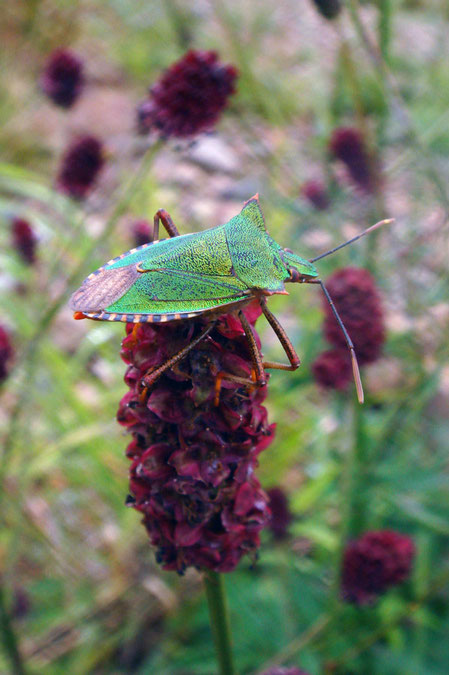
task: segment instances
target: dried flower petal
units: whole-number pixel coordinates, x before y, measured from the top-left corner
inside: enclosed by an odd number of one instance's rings
[[[84,83],[83,63],[79,57],[69,49],[57,49],[51,53],[45,67],[40,80],[40,84],[43,91],[55,104],[65,108],[71,107],[75,102],[81,93]]]
[[[98,175],[104,164],[104,153],[102,143],[96,138],[92,136],[85,136],[78,139],[71,144],[67,150],[62,160],[57,180],[58,189],[76,199],[83,199],[93,187]]]
[[[233,66],[220,63],[216,52],[210,51],[190,50],[167,70],[149,92],[149,98],[138,107],[138,120],[139,128],[142,133],[155,130],[165,137],[188,138],[210,129],[215,125],[226,106],[229,96],[234,93],[237,71]]]
[[[392,587],[401,583],[409,576],[415,552],[414,544],[411,538],[393,531],[384,530],[368,532],[358,539],[349,543],[346,547],[343,560],[342,579],[342,591],[344,599],[348,602],[361,605],[371,603],[380,595]]]
[[[215,383],[219,371],[250,379],[252,364],[248,347],[239,319],[231,314],[221,316],[210,335],[173,368],[160,377],[153,386],[146,401],[141,396],[140,381],[150,367],[155,369],[188,344],[202,329],[202,320],[158,324],[129,324],[122,345],[122,357],[128,365],[125,380],[131,390],[122,399],[118,414],[118,421],[129,430],[133,437],[126,454],[131,459],[129,504],[141,512],[152,544],[157,547],[157,559],[164,568],[183,572],[188,566],[224,571],[231,571],[245,553],[254,555],[259,545],[259,533],[269,520],[268,499],[255,475],[258,454],[273,438],[274,426],[268,424],[266,411],[262,404],[267,390],[223,379],[219,402],[215,406]],[[249,305],[245,312],[249,321],[254,322],[259,311]]]

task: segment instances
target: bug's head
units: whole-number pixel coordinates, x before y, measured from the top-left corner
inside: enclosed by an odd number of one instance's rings
[[[295,254],[289,249],[284,248],[281,253],[285,266],[291,276],[285,282],[300,283],[305,281],[308,279],[317,277],[318,273],[314,265],[308,261]]]

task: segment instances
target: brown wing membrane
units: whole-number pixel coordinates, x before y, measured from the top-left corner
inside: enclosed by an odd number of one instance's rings
[[[83,312],[93,312],[102,310],[111,305],[122,296],[133,285],[140,275],[136,268],[136,263],[123,267],[108,269],[101,268],[87,277],[82,285],[72,296],[69,303],[72,310]]]

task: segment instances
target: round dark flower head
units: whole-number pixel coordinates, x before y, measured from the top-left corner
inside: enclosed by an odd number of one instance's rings
[[[415,552],[414,542],[408,537],[393,531],[385,530],[368,532],[358,539],[349,543],[344,551],[342,575],[342,592],[344,599],[348,602],[361,605],[371,603],[390,588],[401,583],[409,576]]]
[[[321,353],[317,358],[312,365],[312,371],[316,382],[321,386],[327,389],[345,390],[347,386],[352,380],[352,370],[349,352],[336,349],[332,349]]]
[[[55,104],[65,108],[71,107],[80,95],[84,84],[83,64],[79,57],[70,50],[66,49],[57,49],[50,55],[40,79],[40,84],[43,91]]]
[[[223,572],[232,570],[244,554],[255,556],[259,543],[259,532],[269,521],[268,499],[255,475],[258,454],[271,443],[275,427],[267,423],[267,412],[262,403],[266,395],[266,387],[258,388],[226,379],[222,380],[217,399],[217,377],[223,373],[251,380],[252,362],[241,323],[234,314],[222,315],[207,338],[202,341],[181,361],[157,380],[145,398],[139,385],[148,369],[156,369],[170,357],[187,346],[204,327],[203,319],[162,324],[128,324],[121,354],[128,367],[125,378],[130,391],[122,398],[117,419],[133,436],[126,453],[131,461],[129,505],[140,511],[151,542],[157,549],[156,558],[163,568],[181,573],[189,566]],[[261,309],[249,306],[245,311],[248,320],[253,324]]]
[[[234,93],[237,71],[235,67],[221,63],[216,52],[210,51],[190,50],[167,70],[149,92],[149,99],[141,104],[138,109],[138,124],[141,132],[155,130],[165,137],[189,138],[210,129],[215,125],[226,106],[229,96]]]
[[[153,235],[153,228],[147,220],[143,219],[139,219],[134,222],[131,227],[132,234],[135,248],[152,241]]]
[[[100,171],[104,163],[104,152],[102,144],[98,139],[92,136],[84,136],[74,141],[68,148],[62,159],[57,179],[57,186],[63,192],[76,199],[83,199],[93,187]]]
[[[0,383],[2,383],[8,376],[14,354],[14,351],[9,333],[7,331],[4,327],[0,325]]]
[[[350,177],[358,187],[362,188],[366,192],[373,192],[376,188],[378,180],[374,159],[370,155],[360,131],[351,127],[342,127],[335,130],[332,135],[329,146],[331,153],[344,164]]]
[[[322,182],[318,180],[308,180],[302,187],[302,195],[318,210],[325,210],[329,207],[330,203],[329,197],[326,188]]]
[[[288,533],[288,528],[293,518],[291,511],[290,511],[287,497],[284,491],[279,487],[274,487],[267,491],[269,499],[269,504],[271,515],[269,526],[270,529],[276,539],[282,539],[286,537]]]
[[[36,254],[37,238],[31,226],[26,219],[18,218],[14,218],[11,225],[12,245],[17,251],[24,261],[32,265],[36,262]]]
[[[337,17],[340,12],[342,7],[341,0],[313,0],[314,4],[320,13],[327,19],[333,19]]]
[[[305,671],[297,667],[287,667],[275,666],[266,671],[263,672],[262,675],[309,675]]]
[[[385,338],[384,320],[380,297],[373,278],[367,270],[353,267],[348,267],[337,271],[326,281],[326,285],[344,324],[354,344],[359,364],[362,365],[376,361],[380,357]],[[326,315],[324,323],[324,333],[327,340],[338,349],[346,350],[346,343],[341,329],[336,320],[328,303],[323,301],[324,310]]]

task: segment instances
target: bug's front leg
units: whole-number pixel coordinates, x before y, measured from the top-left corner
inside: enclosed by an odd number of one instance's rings
[[[161,222],[170,237],[174,237],[181,236],[171,217],[165,209],[159,209],[154,216],[153,235],[153,241],[159,239],[159,223]]]
[[[268,361],[263,363],[264,368],[270,368],[288,371],[294,371],[300,366],[300,359],[296,352],[290,339],[279,321],[268,308],[265,297],[261,297],[260,302],[261,308],[264,315],[276,334],[289,360],[290,364],[284,364]]]
[[[247,339],[254,368],[255,374],[255,381],[258,386],[264,386],[267,381],[261,353],[257,344],[253,329],[242,310],[239,313],[239,317]]]
[[[142,388],[141,397],[142,402],[146,401],[149,390],[164,372],[171,368],[185,357],[200,342],[209,335],[216,323],[216,320],[207,325],[201,333],[185,347],[156,369],[147,371],[147,372],[142,378],[140,383]]]

